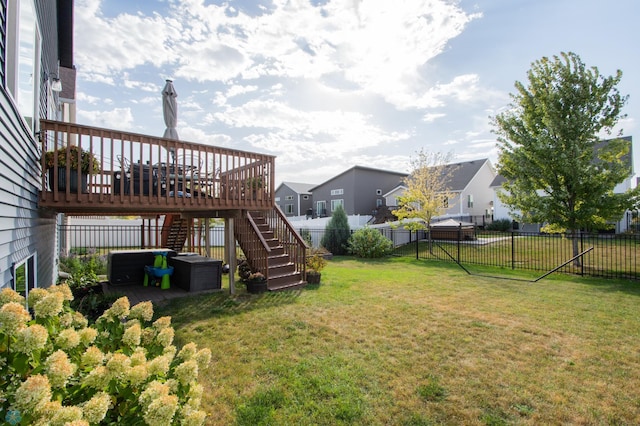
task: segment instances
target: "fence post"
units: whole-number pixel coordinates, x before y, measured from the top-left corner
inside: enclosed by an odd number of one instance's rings
[[[461,241],[462,224],[460,221],[458,230],[457,253],[457,261],[459,265],[460,263],[460,259]]]
[[[580,252],[582,253],[584,249],[584,234],[582,231],[578,231],[580,232]],[[580,260],[581,270],[581,276],[584,276],[584,256],[582,256]]]
[[[416,260],[419,260],[419,243],[418,232],[419,232],[416,228],[416,239],[415,237],[416,245]],[[411,236],[411,232],[413,232],[414,231],[410,230],[410,238]]]
[[[143,222],[140,226],[141,238],[141,249],[144,249],[145,247],[144,229],[144,224]]]
[[[511,256],[512,270],[516,269],[515,268],[515,231],[512,230],[511,233]]]

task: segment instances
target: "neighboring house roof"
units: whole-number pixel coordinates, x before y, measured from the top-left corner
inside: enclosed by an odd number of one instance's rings
[[[484,164],[489,161],[486,157],[485,159],[476,160],[445,165],[445,171],[453,169],[454,170],[451,174],[447,186],[449,191],[458,192],[463,191],[468,185]]]
[[[311,188],[310,191],[312,191],[317,188],[323,186],[332,181],[344,175],[353,171],[362,170],[377,172],[387,174],[391,174],[399,176],[400,178],[404,178],[408,175],[405,173],[397,172],[361,166],[356,165],[333,177],[322,183]]]
[[[448,190],[454,192],[460,192],[464,190],[485,163],[489,161],[486,157],[485,159],[475,160],[465,162],[449,164],[444,166],[445,173],[453,169],[453,171],[447,184]],[[401,184],[384,194],[385,197],[390,195],[399,190],[406,190],[406,185]]]
[[[485,163],[490,160],[486,159],[475,160],[464,162],[449,164],[445,165],[445,173],[450,170],[454,169],[447,184],[448,190],[454,192],[460,192],[464,190]],[[385,198],[396,192],[402,191],[407,189],[405,184],[401,183],[383,195]]]
[[[317,184],[301,183],[293,182],[282,182],[275,191],[279,191],[282,186],[286,186],[298,194],[307,194],[307,195],[311,194],[311,188],[317,186]]]
[[[503,183],[506,182],[506,178],[503,176],[499,174],[498,174],[491,183],[490,186],[491,187],[498,187],[502,186]]]

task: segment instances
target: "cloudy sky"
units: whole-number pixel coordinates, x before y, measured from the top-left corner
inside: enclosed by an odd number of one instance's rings
[[[75,0],[75,60],[78,72],[77,91],[78,123],[161,136],[164,131],[161,94],[165,79],[172,79],[178,95],[178,134],[184,140],[276,155],[276,185],[283,181],[319,183],[355,165],[407,172],[409,159],[420,149],[453,154],[457,162],[483,158],[496,159],[495,140],[489,118],[506,107],[516,80],[526,82],[526,73],[533,61],[565,51],[576,52],[588,66],[595,66],[607,77],[622,69],[621,93],[630,95],[619,130],[640,140],[637,130],[640,117],[640,49],[636,41],[640,3],[636,0],[313,0]]]

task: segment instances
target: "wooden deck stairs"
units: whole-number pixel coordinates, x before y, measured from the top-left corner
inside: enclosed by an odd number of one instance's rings
[[[238,224],[235,228],[236,238],[248,261],[254,270],[263,273],[267,279],[267,286],[269,291],[274,291],[301,287],[306,285],[305,276],[305,255],[306,245],[276,206],[272,211],[243,211],[237,219]]]
[[[178,215],[166,215],[162,228],[161,239],[161,247],[170,249],[178,252],[182,252],[189,232],[189,228],[193,225],[193,219],[182,218]]]

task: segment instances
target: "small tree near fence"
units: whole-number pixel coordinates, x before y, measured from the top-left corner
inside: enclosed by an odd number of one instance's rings
[[[327,224],[325,228],[325,232],[321,242],[322,245],[333,254],[338,255],[342,255],[347,254],[348,248],[348,242],[351,234],[346,213],[340,204],[333,212],[331,220]]]
[[[414,219],[404,224],[405,229],[414,230],[424,229],[430,230],[432,219],[445,213],[448,207],[452,207],[452,200],[455,195],[449,188],[450,182],[456,169],[455,165],[448,164],[452,158],[452,153],[427,152],[423,150],[417,151],[417,156],[410,160],[411,173],[404,181],[406,188],[405,192],[397,198],[399,208],[391,212],[399,219]],[[429,231],[429,246],[431,251],[431,239]]]

